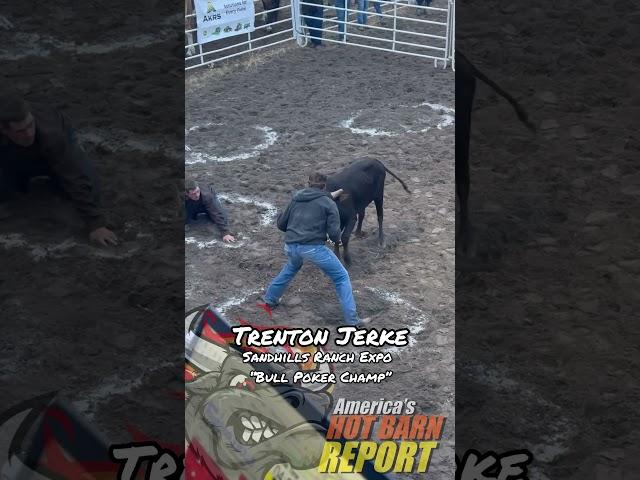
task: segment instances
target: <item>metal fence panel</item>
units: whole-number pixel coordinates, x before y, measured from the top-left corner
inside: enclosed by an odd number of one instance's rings
[[[420,57],[434,61],[435,66],[455,68],[455,0],[417,0],[428,5],[416,5],[414,0],[325,0],[333,3],[329,5],[314,3],[322,0],[255,0],[255,32],[204,43],[198,43],[194,14],[186,15],[186,48],[185,69],[189,70],[229,59],[241,55],[294,40],[301,46],[306,46],[313,38],[314,34],[322,36],[321,41]],[[321,6],[324,11],[321,18],[312,14],[309,10]],[[313,26],[317,20],[322,20],[322,27]]]

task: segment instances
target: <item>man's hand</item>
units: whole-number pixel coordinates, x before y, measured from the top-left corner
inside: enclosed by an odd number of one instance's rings
[[[91,232],[89,236],[90,240],[99,244],[103,246],[116,245],[118,244],[118,240],[116,236],[112,231],[105,227],[99,227]]]
[[[226,243],[231,243],[235,242],[235,237],[229,234],[227,234],[223,236],[222,240]]]

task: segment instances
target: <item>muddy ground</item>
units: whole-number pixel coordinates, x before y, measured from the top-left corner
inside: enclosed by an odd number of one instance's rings
[[[630,2],[603,3],[559,1],[549,9],[530,3],[491,1],[458,5],[458,47],[485,72],[521,101],[540,130],[537,136],[530,135],[518,121],[508,105],[483,86],[478,89],[472,129],[472,217],[476,225],[480,261],[459,259],[467,267],[456,283],[457,419],[457,451],[462,454],[467,448],[501,451],[529,447],[535,455],[531,479],[608,479],[637,477],[638,441],[638,323],[637,319],[638,227],[638,139],[634,124],[640,106],[637,87],[638,6]]]
[[[204,185],[212,183],[224,199],[238,243],[233,246],[222,245],[216,228],[205,223],[191,226],[186,233],[186,308],[210,302],[219,306],[226,316],[269,325],[269,318],[255,307],[259,295],[284,264],[283,237],[274,225],[275,213],[285,207],[293,191],[303,186],[310,171],[334,172],[364,154],[377,158],[409,184],[414,194],[408,195],[396,180],[387,175],[385,201],[386,248],[378,247],[375,240],[376,219],[374,206],[368,208],[363,228],[367,238],[352,240],[353,267],[349,270],[360,315],[373,317],[374,327],[410,327],[413,344],[395,355],[393,376],[379,385],[337,385],[333,398],[362,399],[415,399],[421,412],[448,416],[443,444],[433,458],[429,479],[453,478],[454,402],[454,223],[455,219],[453,145],[454,76],[451,70],[435,70],[430,61],[333,44],[320,51],[293,45],[273,52],[269,56],[249,63],[196,72],[188,76],[186,91],[186,173]],[[277,324],[335,328],[343,322],[332,284],[315,268],[306,264],[288,289],[272,320]],[[384,365],[354,366],[353,371],[386,371]]]
[[[47,183],[34,184],[32,193],[3,207],[0,229],[2,337],[0,341],[1,410],[39,394],[57,390],[110,441],[129,441],[126,423],[161,441],[182,442],[182,400],[171,400],[171,390],[181,390],[183,283],[183,260],[181,186],[183,174],[182,132],[183,114],[182,14],[179,9],[149,2],[132,5],[122,0],[99,6],[96,2],[43,4],[23,1],[2,9],[0,60],[3,90],[12,85],[32,101],[52,104],[68,114],[87,152],[96,163],[107,213],[122,244],[106,250],[89,245],[85,230],[73,207],[53,194]],[[151,7],[157,15],[145,15]]]

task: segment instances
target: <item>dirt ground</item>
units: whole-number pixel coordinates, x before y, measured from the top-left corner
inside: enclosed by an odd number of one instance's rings
[[[468,448],[499,451],[529,447],[535,455],[531,479],[636,479],[638,456],[638,337],[640,332],[634,300],[638,302],[638,224],[636,215],[638,199],[638,137],[632,119],[638,117],[640,104],[636,84],[637,75],[638,7],[631,2],[602,3],[558,1],[549,9],[533,3],[489,1],[458,6],[458,46],[478,67],[521,100],[540,130],[537,136],[529,135],[506,103],[480,85],[472,126],[472,218],[476,225],[480,259],[456,281],[456,373],[457,451],[461,454]]]
[[[183,113],[182,13],[153,2],[135,3],[115,1],[103,6],[91,1],[50,3],[16,2],[2,11],[0,53],[3,87],[17,87],[29,100],[52,104],[68,114],[85,148],[98,167],[105,207],[122,244],[106,250],[89,245],[85,230],[72,205],[53,195],[47,183],[34,184],[33,193],[10,203],[3,212],[0,228],[2,337],[0,341],[0,380],[3,392],[0,410],[43,393],[59,390],[109,441],[130,440],[124,424],[130,423],[146,434],[165,442],[181,443],[183,400],[165,401],[174,390],[182,391],[182,363],[183,259],[181,184],[183,173],[182,133]],[[152,6],[157,15],[150,18],[144,13]],[[141,28],[143,16],[152,28]]]
[[[373,316],[373,327],[410,327],[413,345],[394,355],[394,376],[379,385],[337,385],[333,398],[362,399],[414,399],[420,412],[448,416],[443,443],[433,458],[429,479],[453,478],[454,407],[454,223],[455,219],[453,145],[454,76],[451,70],[436,70],[430,61],[333,44],[320,51],[293,45],[246,64],[193,72],[186,79],[186,173],[204,185],[213,184],[222,197],[239,243],[233,246],[222,245],[215,227],[204,224],[189,226],[186,237],[186,309],[211,302],[232,319],[240,318],[266,325],[270,319],[255,307],[258,297],[285,262],[282,233],[275,228],[275,213],[286,206],[294,190],[302,187],[310,171],[334,172],[364,154],[380,159],[414,190],[411,196],[388,174],[385,189],[385,227],[388,245],[382,249],[375,243],[376,220],[374,206],[368,208],[363,228],[368,237],[351,241],[354,263],[350,272],[360,316]],[[284,295],[282,306],[274,312],[274,324],[337,327],[343,321],[333,286],[315,267],[305,265]],[[382,365],[356,366],[351,370],[376,372],[387,369]],[[401,478],[423,478],[420,474]]]

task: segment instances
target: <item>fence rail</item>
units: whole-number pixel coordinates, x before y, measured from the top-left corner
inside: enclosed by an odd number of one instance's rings
[[[227,60],[245,54],[292,41],[304,46],[318,41],[390,52],[433,60],[435,66],[450,67],[455,70],[455,0],[433,0],[434,7],[409,4],[408,0],[331,0],[336,4],[328,6],[317,2],[321,0],[292,0],[287,4],[264,10],[261,0],[255,0],[255,31],[202,44],[197,37],[196,14],[185,15],[186,24],[194,27],[185,29],[186,42],[185,71]],[[320,15],[311,10],[318,7],[324,10]]]

